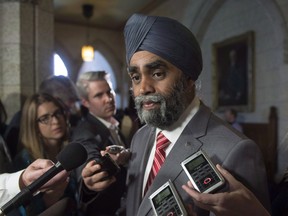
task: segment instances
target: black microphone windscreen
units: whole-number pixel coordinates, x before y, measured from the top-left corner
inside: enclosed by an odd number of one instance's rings
[[[84,163],[87,159],[87,152],[84,146],[79,143],[75,142],[74,142],[67,144],[67,146],[57,155],[57,159],[61,164],[66,171],[70,171],[78,167]]]

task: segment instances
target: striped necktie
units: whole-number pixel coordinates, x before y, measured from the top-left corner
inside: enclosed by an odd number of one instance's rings
[[[162,132],[159,132],[157,136],[156,144],[156,148],[153,163],[152,168],[149,175],[145,189],[145,194],[152,183],[154,179],[161,167],[165,160],[166,156],[165,150],[169,145],[171,142],[164,136]]]

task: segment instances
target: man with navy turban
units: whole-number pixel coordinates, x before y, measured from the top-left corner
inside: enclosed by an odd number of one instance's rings
[[[152,215],[152,207],[149,201],[149,196],[170,179],[178,190],[184,202],[189,202],[188,195],[180,188],[189,180],[180,165],[182,161],[200,149],[204,150],[210,157],[214,163],[219,163],[236,176],[256,194],[263,204],[269,207],[265,170],[260,152],[256,144],[242,134],[237,133],[218,118],[195,95],[195,82],[198,78],[202,70],[202,56],[200,47],[196,39],[189,29],[177,21],[166,17],[150,16],[135,14],[128,20],[124,31],[126,50],[126,58],[129,76],[131,77],[133,94],[138,115],[141,121],[146,124],[134,137],[131,145],[132,155],[129,168],[128,179],[127,215]],[[156,149],[156,137],[160,130],[171,144],[165,149],[165,161],[151,183],[149,182],[151,168],[154,169],[153,162]],[[204,214],[202,210],[196,209],[198,216]],[[148,182],[151,185],[147,188]]]
[[[127,21],[124,31],[128,72],[132,82],[132,91],[139,118],[144,125],[134,136],[131,145],[132,154],[128,170],[127,183],[126,216],[132,216],[155,215],[148,197],[169,180],[174,184],[185,205],[192,202],[191,197],[182,189],[182,185],[187,184],[188,178],[181,166],[181,162],[201,149],[206,152],[214,163],[222,165],[255,194],[266,208],[270,208],[269,203],[265,169],[260,150],[254,142],[235,130],[215,115],[211,111],[196,95],[195,88],[195,82],[198,78],[202,70],[202,56],[200,47],[195,37],[191,31],[179,22],[168,17],[150,16],[135,14]],[[198,216],[210,215],[207,211],[195,206],[194,209]],[[167,216],[173,209],[168,207],[162,214]]]

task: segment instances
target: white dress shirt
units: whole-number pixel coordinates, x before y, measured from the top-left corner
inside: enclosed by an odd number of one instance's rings
[[[24,171],[22,170],[14,173],[9,173],[0,174],[0,205],[1,207],[5,204],[16,195],[20,192],[19,183],[20,174]]]

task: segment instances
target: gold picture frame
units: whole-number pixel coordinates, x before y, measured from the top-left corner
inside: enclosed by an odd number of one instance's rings
[[[213,43],[212,48],[213,80],[213,90],[214,94],[213,101],[213,109],[220,112],[229,108],[233,108],[240,112],[252,112],[254,109],[254,32],[250,31],[249,32],[230,38],[218,43]]]

